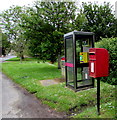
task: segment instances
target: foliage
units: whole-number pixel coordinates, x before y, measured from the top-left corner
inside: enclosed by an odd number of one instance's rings
[[[69,30],[68,28],[70,24],[69,24],[71,20],[71,24],[74,24],[75,20],[75,14],[74,12],[76,11],[76,7],[74,3],[75,2],[42,2],[39,4],[37,3],[36,5],[36,9],[38,6],[38,9],[40,4],[41,7],[40,7],[42,11],[41,16],[45,21],[52,25],[55,29],[56,30],[59,32],[63,32],[63,33],[68,31]]]
[[[97,3],[91,4],[93,3],[83,3],[82,7],[83,5],[82,11],[86,18],[85,24],[83,21],[82,28],[85,32],[86,31],[94,32],[96,36],[96,41],[99,41],[101,37],[105,38],[106,37],[110,37],[114,36],[113,37],[117,36],[116,31],[117,31],[117,27],[114,26],[117,26],[116,19],[114,18],[114,14],[112,12],[112,6],[108,3],[104,2],[104,4],[102,5],[98,5]]]
[[[40,60],[41,59],[46,60],[51,60],[52,63],[56,61],[57,59],[60,60],[60,56],[65,53],[64,52],[64,44],[63,35],[68,32],[73,31],[74,29],[94,32],[96,35],[96,41],[97,41],[102,37],[108,37],[117,36],[117,19],[115,19],[111,9],[112,8],[109,3],[104,3],[104,5],[100,5],[89,3],[83,3],[82,8],[78,14],[76,16],[77,6],[74,2],[42,2],[36,1],[33,7],[27,7],[13,6],[9,9],[5,11],[1,14],[2,18],[2,23],[4,32],[8,37],[9,41],[13,44],[11,44],[13,49],[18,53],[16,54],[22,58],[23,58],[24,53],[27,53],[32,56],[38,56]]]
[[[104,81],[108,82],[108,83],[117,85],[117,77],[116,79],[117,74],[116,69],[117,71],[117,38],[103,38],[100,42],[96,43],[96,47],[100,48],[104,48],[108,50],[109,51],[110,63],[109,68],[110,66],[110,73],[109,77],[101,79]]]
[[[86,24],[87,20],[84,13],[83,12],[81,8],[80,13],[78,13],[76,18],[75,21],[75,27],[74,28],[79,31],[82,31],[83,30],[83,26]]]
[[[34,55],[38,55],[40,59],[45,59],[45,60],[49,59],[52,61],[50,62],[55,62],[58,56],[58,55],[63,53],[63,36],[69,29],[70,20],[71,22],[72,20],[71,24],[73,24],[73,21],[75,17],[74,13],[75,9],[74,3],[67,2],[36,2],[34,6],[34,10],[33,8],[28,9],[28,15],[23,18],[23,26],[22,26],[25,32],[26,37],[29,42],[29,44],[30,52]]]
[[[0,37],[0,46],[2,50],[2,55],[4,55],[4,56],[9,53],[11,48],[11,44],[9,40],[8,42],[8,38],[6,34],[4,32],[3,34],[1,30]]]
[[[2,27],[4,28],[2,28],[8,37],[8,40],[12,42],[12,48],[18,55],[19,56],[22,58],[23,58],[23,49],[24,51],[26,41],[25,40],[23,36],[23,32],[20,26],[21,22],[21,18],[22,16],[25,12],[22,7],[18,6],[11,6],[13,7],[9,7],[11,8],[7,10],[2,12],[1,17],[2,15]]]
[[[96,87],[91,89],[78,92],[75,92],[65,87],[65,83],[60,83],[56,85],[46,86],[42,86],[40,82],[38,81],[43,80],[52,79],[61,77],[61,73],[60,70],[56,69],[58,67],[51,65],[46,64],[48,63],[36,63],[36,61],[24,61],[21,65],[20,62],[7,62],[3,63],[3,72],[5,73],[17,83],[24,87],[29,91],[32,93],[36,93],[35,94],[38,98],[42,100],[43,103],[49,105],[50,107],[55,109],[59,111],[64,111],[68,113],[66,114],[73,115],[75,112],[75,114],[79,114],[83,112],[84,110],[86,117],[87,112],[85,112],[86,109],[94,107],[96,104]],[[106,83],[101,82],[101,105],[104,104],[109,104],[110,107],[114,105],[110,105],[111,102],[114,101],[115,97],[115,86],[110,85]],[[95,113],[96,110],[94,108],[91,112],[90,117],[94,117]],[[105,116],[106,118],[110,117],[114,117],[114,114],[111,114],[111,112],[109,109],[108,113],[110,113],[109,115]],[[102,106],[101,111],[102,114],[101,115],[105,114],[105,107]],[[115,109],[114,107],[113,111]]]
[[[43,58],[43,54],[42,53],[43,49],[41,49],[42,45],[42,44],[47,36],[48,36],[49,32],[50,34],[51,32],[50,28],[51,29],[49,25],[43,22],[43,21],[33,9],[30,8],[26,10],[27,14],[26,14],[21,18],[23,19],[22,22],[21,26],[22,28],[25,32],[24,31],[25,38],[28,44],[27,45],[27,46],[29,50],[29,54],[32,56],[39,55],[40,59]]]

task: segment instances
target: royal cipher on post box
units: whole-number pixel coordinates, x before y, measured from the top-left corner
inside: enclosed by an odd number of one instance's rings
[[[100,77],[104,77],[108,76],[109,72],[109,55],[107,50],[103,48],[90,48],[89,51],[89,76],[95,78]]]

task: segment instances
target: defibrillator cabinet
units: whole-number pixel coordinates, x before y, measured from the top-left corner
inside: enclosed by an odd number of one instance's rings
[[[90,77],[89,74],[89,49],[94,47],[94,34],[95,33],[91,32],[74,31],[69,33],[68,33],[64,35],[64,39],[65,55],[65,72],[66,86],[75,89],[73,90],[77,90],[86,89],[90,87],[94,87],[94,78]]]

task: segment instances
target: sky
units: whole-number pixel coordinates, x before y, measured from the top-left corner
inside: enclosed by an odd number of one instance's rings
[[[0,12],[7,9],[9,9],[10,6],[12,6],[12,5],[19,5],[19,6],[24,6],[25,5],[25,6],[28,6],[28,5],[33,5],[33,4],[35,0],[2,0],[0,1]],[[110,2],[112,6],[113,5],[114,7],[113,8],[115,10],[115,3],[117,0],[77,0],[80,5],[82,2],[94,2],[94,1],[98,1],[99,4],[102,4],[103,2],[106,1],[106,2]],[[66,0],[63,0],[66,1]],[[45,0],[46,1],[46,0]],[[48,0],[49,1],[49,0]],[[51,0],[50,0],[51,1]],[[53,0],[54,1],[54,0]],[[58,0],[59,1],[59,0]]]
[[[35,0],[1,0],[0,3],[0,12],[4,10],[9,9],[10,6],[15,5],[24,6],[24,5],[28,6],[29,4],[32,5],[34,1]]]

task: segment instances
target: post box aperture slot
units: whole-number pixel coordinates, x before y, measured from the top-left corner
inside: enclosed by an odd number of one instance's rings
[[[94,52],[89,52],[89,60],[96,60],[96,53]]]
[[[95,55],[95,53],[94,52],[90,52],[89,55]]]

